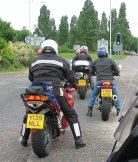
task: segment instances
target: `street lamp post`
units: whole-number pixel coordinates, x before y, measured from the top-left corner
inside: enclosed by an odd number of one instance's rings
[[[30,28],[31,25],[31,1],[29,0],[29,33],[30,31],[31,26]]]
[[[112,37],[111,32],[111,24],[112,26],[111,21],[111,0],[110,1],[110,59],[112,57],[112,53],[111,44],[112,44],[111,39],[111,35]]]
[[[31,42],[31,2],[33,2],[33,0],[29,0],[29,32],[30,44]]]

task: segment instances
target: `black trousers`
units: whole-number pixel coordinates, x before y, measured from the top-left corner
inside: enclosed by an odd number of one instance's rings
[[[77,134],[76,136],[74,125],[76,123],[78,123],[80,136],[79,137],[83,137],[82,136],[80,124],[78,118],[78,116],[75,110],[71,107],[70,106],[67,101],[65,97],[63,96],[56,96],[57,99],[61,107],[61,109],[64,115],[67,119],[71,129],[73,135],[75,140],[78,138]]]
[[[57,99],[61,107],[61,109],[63,113],[67,119],[71,129],[73,135],[75,140],[77,140],[77,139],[82,137],[81,129],[80,124],[78,120],[78,116],[75,110],[71,107],[70,106],[67,101],[65,97],[63,96],[56,96]],[[25,128],[24,136],[23,134],[22,136],[27,139],[29,138],[30,130],[29,128]],[[77,132],[81,135],[78,136],[75,129],[74,124],[77,124],[78,126]],[[26,124],[27,114],[26,114],[23,119],[23,124]],[[22,124],[22,128],[21,133],[22,135],[23,126]]]

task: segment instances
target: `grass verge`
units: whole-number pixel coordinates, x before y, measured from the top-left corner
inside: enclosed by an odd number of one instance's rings
[[[75,56],[77,55],[74,53],[60,53],[59,56],[65,59],[71,59]],[[115,60],[116,60],[120,59],[118,60],[123,59],[127,57],[127,55],[118,55],[120,56],[116,55],[112,55],[112,59]],[[90,57],[91,55],[92,60],[94,60],[98,58],[97,54],[95,53],[89,53]],[[109,57],[110,57],[110,56],[109,55]]]

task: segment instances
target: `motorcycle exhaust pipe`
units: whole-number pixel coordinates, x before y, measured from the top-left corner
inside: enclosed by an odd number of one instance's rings
[[[117,95],[113,95],[113,97],[112,97],[115,102],[117,99]]]

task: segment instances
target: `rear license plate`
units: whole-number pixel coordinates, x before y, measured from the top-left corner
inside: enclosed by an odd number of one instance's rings
[[[27,123],[26,127],[28,128],[37,129],[43,129],[44,123],[44,115],[42,114],[28,114],[27,117]]]
[[[78,80],[78,85],[81,86],[86,86],[86,80],[84,79],[80,79],[82,80]]]
[[[112,97],[112,89],[101,89],[101,96],[104,97]]]

